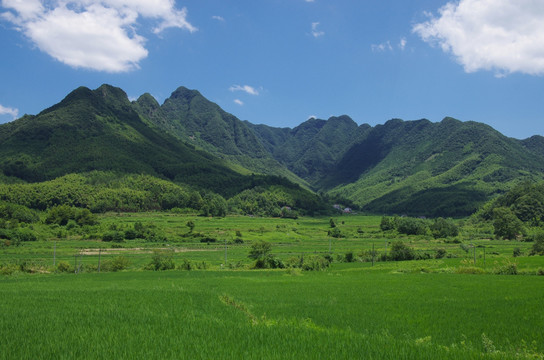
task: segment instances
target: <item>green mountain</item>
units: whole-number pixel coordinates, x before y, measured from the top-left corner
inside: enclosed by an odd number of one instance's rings
[[[367,124],[359,126],[349,117],[345,115],[338,117],[332,117],[328,120],[324,120],[312,118],[293,129],[283,128],[275,128],[264,125],[253,125],[248,123],[264,145],[273,157],[297,175],[310,183],[314,188],[319,189],[319,184],[322,179],[327,177],[355,140],[362,136],[371,127]]]
[[[542,136],[536,135],[524,140],[520,141],[523,146],[534,153],[538,155],[544,156],[544,137]]]
[[[238,165],[237,170],[248,173],[272,174],[285,177],[306,186],[305,182],[277,162],[264,147],[247,124],[223,110],[216,104],[208,100],[197,91],[180,87],[161,105],[149,94],[143,94],[134,104],[135,110],[143,117],[147,119],[158,128],[176,137],[182,141],[191,144],[231,163]]]
[[[368,131],[345,155],[321,185],[332,194],[350,199],[367,211],[375,213],[404,213],[412,215],[445,216],[459,216],[472,213],[489,198],[510,188],[524,179],[541,180],[544,170],[544,157],[531,152],[517,140],[506,137],[485,124],[473,122],[462,122],[446,117],[441,123],[432,123],[427,120],[413,121],[391,120]]]
[[[93,170],[114,171],[121,173],[148,174],[158,177],[231,196],[255,184],[256,180],[233,170],[229,164],[207,152],[195,149],[195,146],[186,144],[169,134],[152,128],[136,111],[123,90],[108,85],[104,85],[94,91],[84,87],[75,90],[59,103],[34,116],[26,116],[18,120],[0,126],[0,169],[5,176],[18,178],[30,182],[50,180],[71,173],[85,173]]]
[[[433,123],[427,120],[409,121],[395,119],[374,127],[365,124],[358,127],[355,122],[346,116],[326,120],[311,119],[292,129],[270,127],[263,125],[251,125],[264,145],[278,161],[310,183],[315,190],[325,193],[334,198],[343,199],[369,212],[435,216],[460,216],[472,213],[489,198],[510,188],[523,179],[541,179],[544,171],[544,138],[538,136],[522,141],[506,137],[485,124],[459,121],[452,118],[445,118],[441,123]]]
[[[449,117],[436,124],[427,120],[405,121],[396,118],[374,128],[366,124],[358,126],[349,116],[332,117],[326,120],[312,118],[294,128],[277,128],[243,122],[206,99],[197,91],[180,87],[161,105],[148,93],[131,103],[122,89],[104,85],[94,91],[83,87],[75,90],[59,103],[35,116],[28,116],[0,126],[0,182],[15,184],[19,182],[40,182],[75,173],[84,174],[97,170],[108,173],[148,175],[206,191],[212,191],[234,200],[229,204],[243,213],[251,213],[256,203],[270,204],[264,213],[277,213],[283,205],[319,210],[321,204],[317,198],[291,181],[303,184],[329,197],[371,213],[437,216],[462,216],[471,214],[487,200],[510,189],[525,180],[542,180],[544,172],[544,137],[537,136],[524,140],[509,139],[485,124],[459,121]]]

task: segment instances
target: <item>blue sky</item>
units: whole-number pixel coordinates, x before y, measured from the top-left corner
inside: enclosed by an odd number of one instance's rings
[[[440,120],[446,116],[487,123],[508,136],[522,138],[544,133],[544,3],[540,0],[312,0],[1,0],[0,13],[0,79],[0,122],[10,121],[25,114],[34,114],[58,102],[79,85],[94,89],[104,83],[120,87],[133,99],[148,91],[161,103],[179,86],[197,89],[206,97],[243,120],[280,127],[293,127],[313,116],[320,118],[348,114],[358,123],[380,124],[392,118]]]

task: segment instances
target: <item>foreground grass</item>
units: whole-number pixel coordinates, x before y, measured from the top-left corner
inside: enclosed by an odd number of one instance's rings
[[[535,276],[483,276],[448,274],[401,274],[353,266],[333,268],[327,272],[267,271],[204,271],[130,272],[95,274],[21,275],[0,278],[0,359],[118,358],[123,359],[227,359],[238,358],[261,359],[317,359],[321,358],[350,359],[478,359],[543,358],[544,345],[542,300],[544,296],[544,278]]]

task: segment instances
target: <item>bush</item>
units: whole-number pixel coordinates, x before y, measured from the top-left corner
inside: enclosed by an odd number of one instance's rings
[[[20,229],[14,233],[12,237],[12,241],[13,240],[17,243],[22,242],[37,241],[37,237],[33,231],[25,229]]]
[[[435,259],[440,259],[445,257],[447,252],[445,249],[438,249],[436,250]]]
[[[356,260],[354,254],[351,250],[344,255],[344,261],[349,263],[357,261]]]
[[[387,217],[383,216],[380,223],[380,229],[383,231],[395,230],[397,228],[398,220],[395,216],[394,218]]]
[[[494,228],[494,232],[497,238],[511,239],[515,239],[519,235],[524,234],[524,229],[523,222],[508,208],[504,207],[494,208],[493,213],[494,222],[493,224]]]
[[[498,266],[494,268],[493,272],[494,274],[503,275],[517,275],[518,273],[517,263],[508,261],[505,262],[505,263]]]
[[[104,261],[101,268],[105,271],[112,271],[114,272],[123,270],[127,268],[130,264],[130,260],[126,258],[123,256],[118,256],[111,259]]]
[[[513,257],[518,257],[522,255],[522,251],[521,250],[519,247],[517,247],[513,249]]]
[[[400,218],[397,229],[399,233],[410,235],[423,235],[427,234],[428,228],[426,221],[422,219],[412,218],[407,217],[405,218]]]
[[[183,259],[181,264],[178,267],[179,270],[185,270],[189,271],[193,269],[194,267],[191,262],[190,260],[184,259]]]
[[[65,273],[69,273],[74,272],[74,270],[73,268],[68,262],[64,261],[59,261],[59,262],[56,267],[56,271],[58,272]]]
[[[173,259],[173,251],[166,251],[154,250],[154,253],[152,257],[152,261],[146,266],[146,269],[157,271],[168,270],[174,269],[175,265]]]
[[[459,235],[459,229],[455,223],[451,219],[437,218],[430,227],[431,232],[434,238],[441,238],[454,237]]]
[[[534,242],[534,243],[531,250],[530,255],[544,255],[544,232],[540,231],[531,237]]]
[[[335,227],[328,231],[328,236],[330,236],[334,238],[341,238],[342,236],[342,234],[339,228],[337,227]]]
[[[390,252],[390,259],[395,261],[399,261],[412,260],[415,258],[415,251],[406,245],[401,241],[396,241],[392,243],[392,244]]]
[[[271,244],[265,241],[258,241],[254,243],[251,246],[250,252],[248,256],[250,259],[259,260],[263,260],[268,257],[270,253],[272,248]]]
[[[124,233],[117,231],[109,231],[105,233],[104,233],[102,237],[102,240],[105,242],[122,242],[124,239]]]
[[[215,238],[209,237],[204,237],[200,239],[200,242],[203,243],[215,243],[217,240]]]
[[[330,265],[330,261],[323,257],[318,255],[313,255],[305,258],[304,259],[302,265],[302,270],[307,271],[319,271],[327,269]]]

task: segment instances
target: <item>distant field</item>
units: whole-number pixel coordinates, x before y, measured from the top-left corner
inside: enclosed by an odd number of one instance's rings
[[[328,236],[331,218],[300,218],[295,220],[243,217],[210,218],[162,213],[112,214],[101,217],[98,229],[130,229],[138,222],[151,225],[163,235],[163,241],[125,240],[121,242],[106,242],[70,230],[34,225],[42,240],[0,249],[0,264],[29,270],[32,274],[16,271],[0,277],[0,359],[99,358],[132,359],[320,359],[544,359],[544,310],[544,276],[536,276],[544,267],[544,256],[528,256],[531,243],[491,240],[488,230],[466,226],[455,242],[426,236],[399,236],[391,239],[379,229],[380,217],[358,216],[340,216],[333,219],[343,234],[339,239]],[[303,271],[299,269],[249,270],[253,262],[248,257],[250,246],[259,239],[272,243],[272,254],[285,261],[294,256],[330,255],[334,260],[327,271]],[[374,248],[377,254],[384,253],[398,237],[419,253],[435,254],[438,248],[446,251],[444,258],[413,261],[370,261],[367,255]],[[171,254],[178,269],[165,271],[144,271],[156,250]],[[127,269],[119,272],[104,272],[104,264],[121,256],[127,261]],[[55,267],[62,261],[80,273],[58,273]],[[517,268],[518,276],[494,275],[513,264]],[[180,266],[187,262],[200,266],[201,270],[183,271]],[[347,252],[354,253],[357,261],[349,263],[342,261]],[[202,237],[216,239],[211,244],[200,243]],[[513,258],[514,248],[520,248],[521,256]],[[188,220],[195,223],[192,232],[187,225]]]
[[[350,252],[357,256],[375,249],[376,257],[388,251],[393,241],[402,240],[418,253],[434,256],[437,249],[443,249],[447,252],[443,263],[449,267],[474,265],[488,269],[506,261],[516,261],[520,269],[535,272],[540,268],[544,268],[544,261],[534,257],[527,257],[532,243],[514,241],[494,240],[490,229],[479,229],[465,226],[455,242],[445,239],[434,239],[428,236],[414,236],[396,235],[393,239],[379,230],[380,216],[339,216],[333,218],[342,233],[340,239],[328,236],[330,217],[289,219],[232,216],[217,218],[159,213],[114,213],[101,216],[98,229],[87,231],[101,233],[110,228],[122,230],[130,229],[137,222],[153,226],[165,239],[153,243],[141,239],[118,242],[105,242],[86,233],[80,234],[81,229],[66,230],[61,227],[56,230],[36,223],[33,227],[46,241],[27,242],[18,247],[0,248],[0,264],[16,261],[25,261],[39,265],[46,271],[53,271],[53,265],[63,260],[74,266],[89,264],[89,270],[96,270],[99,262],[121,255],[129,260],[129,269],[138,270],[150,261],[154,249],[174,251],[173,259],[178,265],[185,260],[201,263],[205,262],[208,269],[221,269],[221,265],[233,268],[249,267],[251,262],[247,257],[251,243],[262,240],[272,243],[272,255],[284,260],[294,257],[314,254],[329,255],[336,259]],[[190,230],[186,225],[189,220],[194,222],[193,237],[187,236]],[[514,248],[521,249],[522,257],[512,258]],[[200,243],[200,237],[210,237],[216,242]],[[476,262],[474,262],[474,245],[476,249]],[[242,240],[237,244],[236,239]]]

